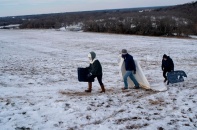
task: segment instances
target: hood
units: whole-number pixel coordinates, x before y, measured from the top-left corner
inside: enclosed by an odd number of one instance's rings
[[[90,59],[90,63],[93,63],[96,59],[96,53],[92,51],[92,52],[89,53],[88,56]]]
[[[92,51],[92,52],[89,53],[88,57],[92,57],[91,58],[93,61],[96,57],[96,53]]]
[[[169,57],[165,54],[164,53],[163,58],[167,58]]]

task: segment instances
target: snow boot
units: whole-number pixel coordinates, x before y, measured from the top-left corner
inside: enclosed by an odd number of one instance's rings
[[[105,89],[104,85],[101,85],[101,89],[100,93],[105,93]]]
[[[124,87],[120,89],[124,90],[122,91],[127,90],[128,90],[128,86],[127,88]]]
[[[138,86],[134,86],[133,89],[140,89],[140,87]]]
[[[135,87],[132,89],[140,89],[140,87]]]
[[[92,90],[92,82],[88,82],[88,89],[84,91],[87,92],[91,92]]]

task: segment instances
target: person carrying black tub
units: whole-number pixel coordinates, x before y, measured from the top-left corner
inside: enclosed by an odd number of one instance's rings
[[[104,85],[102,81],[102,74],[103,76],[102,71],[102,67],[98,59],[96,59],[96,53],[92,51],[92,52],[89,53],[88,56],[90,63],[89,67],[87,67],[89,71],[88,78],[88,79],[92,79],[97,77],[99,83],[101,87],[101,89],[100,93],[105,93],[105,89]],[[88,89],[84,91],[87,92],[91,92],[92,90],[92,82],[88,82]]]

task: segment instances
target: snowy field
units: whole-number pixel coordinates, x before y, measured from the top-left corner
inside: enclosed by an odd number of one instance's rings
[[[150,37],[124,35],[72,32],[49,30],[0,30],[0,130],[122,130],[129,129],[152,130],[197,130],[197,39],[182,39],[172,38]],[[118,64],[120,51],[125,47],[139,62],[150,84],[161,84],[163,80],[161,68],[161,62],[164,52],[173,59],[175,64],[175,70],[184,70],[188,76],[185,82],[169,85],[167,91],[161,92],[157,92],[142,89],[136,90],[131,89],[126,92],[122,92],[123,82],[119,74],[119,69]],[[106,88],[106,93],[102,94],[98,93],[101,90],[97,80],[93,83],[93,91],[90,95],[83,92],[87,87],[87,83],[77,81],[77,67],[87,67],[89,64],[87,56],[90,51],[95,51],[103,67],[103,82]]]

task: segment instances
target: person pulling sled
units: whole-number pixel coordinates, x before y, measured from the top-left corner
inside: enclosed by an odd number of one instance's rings
[[[166,74],[167,72],[171,72],[174,71],[174,65],[173,61],[170,57],[165,54],[163,56],[162,62],[162,66],[161,67],[163,72],[164,82],[166,82],[168,80]]]
[[[124,90],[128,89],[128,85],[127,78],[129,77],[133,82],[135,84],[134,89],[139,89],[140,87],[139,88],[139,84],[138,82],[134,76],[135,73],[136,75],[136,67],[135,63],[133,59],[133,58],[134,57],[129,54],[128,53],[126,49],[122,49],[122,58],[124,59],[125,65],[126,73],[123,78],[124,82],[124,88],[121,89]]]

